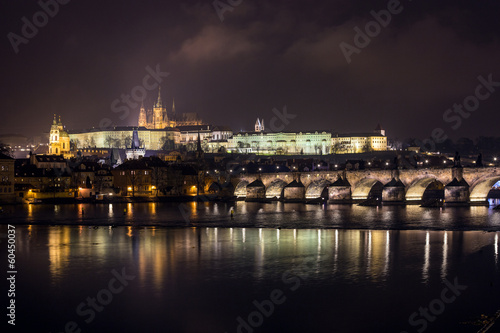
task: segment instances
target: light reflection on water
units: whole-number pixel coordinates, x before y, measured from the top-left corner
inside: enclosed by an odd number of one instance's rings
[[[404,253],[421,262],[412,268],[419,266],[423,282],[427,283],[433,270],[438,271],[442,280],[447,276],[448,262],[450,256],[449,248],[454,248],[461,255],[468,255],[489,244],[494,246],[492,261],[498,262],[498,233],[434,231],[411,231],[304,229],[189,228],[181,229],[135,228],[131,226],[114,228],[108,227],[95,228],[84,226],[57,226],[53,227],[29,226],[18,228],[20,240],[45,243],[41,238],[46,231],[47,240],[46,244],[51,277],[55,282],[65,276],[65,272],[70,264],[74,265],[75,258],[94,257],[100,260],[106,260],[117,253],[119,256],[132,250],[138,261],[141,275],[149,270],[154,279],[156,288],[160,290],[164,267],[168,263],[175,267],[175,262],[186,260],[217,261],[254,247],[255,258],[253,271],[258,272],[257,276],[262,276],[265,266],[277,256],[314,257],[317,265],[314,269],[317,273],[340,270],[342,276],[357,279],[364,277],[376,280],[385,280],[393,268],[391,253]],[[31,237],[33,230],[37,237]]]
[[[237,202],[228,204],[222,203],[206,202],[202,203],[191,202],[187,203],[133,203],[58,205],[29,205],[4,207],[4,212],[0,217],[0,223],[39,224],[63,224],[158,226],[254,227],[309,228],[376,229],[478,230],[500,231],[500,210],[495,210],[491,207],[475,206],[469,207],[424,208],[417,206],[383,206],[379,208],[345,205],[310,205],[274,202],[269,204]],[[229,213],[234,206],[234,219]]]
[[[23,271],[24,287],[31,290],[30,299],[49,297],[56,305],[47,313],[40,309],[44,304],[36,302],[24,302],[34,316],[47,317],[53,331],[63,325],[59,312],[70,304],[76,305],[83,299],[101,289],[108,279],[110,270],[125,267],[137,277],[125,294],[116,296],[121,302],[112,304],[120,310],[116,313],[107,309],[101,316],[105,322],[113,322],[117,331],[133,331],[120,319],[141,316],[141,321],[160,327],[190,322],[183,308],[200,322],[198,329],[180,329],[176,331],[202,332],[207,320],[221,332],[236,331],[235,318],[251,311],[252,300],[265,298],[272,289],[284,287],[280,284],[282,274],[287,271],[294,271],[306,261],[310,265],[302,278],[301,289],[289,297],[289,303],[283,308],[291,325],[270,323],[260,331],[274,332],[284,325],[286,332],[300,332],[308,329],[293,325],[293,319],[306,311],[312,317],[326,310],[343,313],[336,321],[354,331],[364,331],[367,321],[356,320],[357,314],[343,311],[342,306],[359,307],[384,318],[388,329],[405,329],[408,315],[440,294],[444,279],[450,280],[459,275],[461,280],[471,284],[464,272],[460,272],[469,257],[477,256],[464,267],[472,273],[490,266],[498,264],[498,232],[459,231],[303,229],[249,228],[173,228],[141,227],[37,226],[17,226],[18,262]],[[470,304],[464,300],[456,305],[472,313],[478,306],[494,308],[497,303]],[[390,313],[380,303],[393,304]],[[326,331],[312,325],[309,331]],[[144,302],[152,304],[143,311],[141,307]],[[384,298],[379,298],[380,290],[384,290]],[[197,307],[198,301],[206,306]]]

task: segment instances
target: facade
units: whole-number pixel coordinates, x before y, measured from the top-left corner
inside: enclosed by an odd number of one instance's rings
[[[363,133],[341,134],[333,135],[331,141],[331,149],[332,153],[340,154],[345,153],[359,153],[375,151],[387,151],[387,138],[383,129],[378,125],[376,129],[371,133]]]
[[[241,153],[274,154],[292,155],[305,154],[313,154],[317,155],[330,153],[331,137],[331,133],[324,132],[311,132],[307,133],[299,132],[300,133],[290,132],[266,133],[262,131],[260,132],[242,132],[235,134],[228,141],[229,150]]]
[[[91,129],[93,130],[74,132],[69,134],[70,138],[78,148],[88,147],[109,148],[120,148],[124,149],[131,146],[134,129],[137,130],[139,140],[142,147],[147,150],[161,150],[164,142],[168,140],[172,142],[176,145],[180,144],[180,131],[176,128],[151,129],[132,127],[113,127],[115,128],[102,130],[100,129]]]
[[[151,196],[153,192],[152,183],[152,169],[145,164],[143,160],[130,160],[120,165],[111,171],[114,181],[115,187],[120,191],[120,195],[125,196]]]

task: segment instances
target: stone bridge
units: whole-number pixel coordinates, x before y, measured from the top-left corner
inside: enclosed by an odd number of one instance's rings
[[[369,199],[380,200],[385,203],[419,203],[427,199],[443,199],[447,203],[457,203],[488,204],[488,195],[494,184],[500,181],[500,168],[493,167],[479,168],[467,168],[456,167],[452,168],[433,168],[409,170],[362,170],[274,173],[241,175],[237,177],[232,177],[231,181],[235,196],[240,199],[251,200],[273,200],[294,201],[327,200],[332,203],[339,202],[359,202]]]

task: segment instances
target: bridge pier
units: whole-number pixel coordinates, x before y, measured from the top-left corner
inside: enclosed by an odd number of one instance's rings
[[[300,180],[294,180],[289,184],[284,187],[283,196],[282,200],[285,202],[305,202],[305,187]]]
[[[337,180],[328,187],[328,203],[352,203],[352,196],[351,185],[345,177],[344,179],[339,175]]]
[[[384,186],[382,193],[382,200],[383,204],[403,204],[405,201],[405,185],[398,179],[392,177],[392,180]]]
[[[462,178],[460,181],[455,178],[450,183],[445,186],[445,190],[444,194],[445,204],[448,205],[464,205],[469,204],[469,186],[467,182]]]
[[[259,178],[246,186],[246,197],[245,201],[264,201],[266,198],[266,188],[262,181]]]

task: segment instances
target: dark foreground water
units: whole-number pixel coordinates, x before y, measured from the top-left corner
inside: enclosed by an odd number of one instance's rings
[[[179,210],[178,206],[155,204],[133,204],[124,214],[122,206],[84,206],[84,216],[77,217],[83,207],[65,206],[32,206],[4,212],[1,222],[16,224],[16,327],[7,325],[7,284],[3,284],[3,326],[14,332],[333,332],[478,332],[481,315],[492,316],[500,307],[499,230],[500,223],[497,211],[482,207],[426,210],[418,207],[371,207],[237,204],[234,220],[227,216],[229,206],[213,204],[188,204]],[[0,250],[4,277],[7,271],[7,225],[0,225]],[[113,224],[126,224],[117,227],[88,225],[106,223],[105,210]],[[500,321],[487,332],[499,332]],[[389,226],[393,230],[374,230]],[[196,227],[182,227],[186,223]]]

